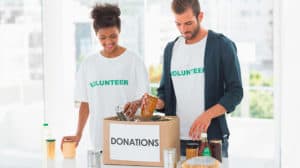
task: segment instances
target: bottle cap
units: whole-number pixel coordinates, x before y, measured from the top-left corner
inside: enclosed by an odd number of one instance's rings
[[[53,139],[46,139],[47,142],[55,142],[57,140]]]
[[[193,142],[188,143],[186,144],[186,148],[188,148],[195,149],[199,147],[199,143]]]
[[[48,123],[43,123],[43,126],[48,126]]]

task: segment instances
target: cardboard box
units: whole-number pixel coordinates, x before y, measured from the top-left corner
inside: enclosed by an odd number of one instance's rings
[[[164,164],[163,158],[164,154],[163,151],[167,148],[176,148],[176,162],[179,160],[180,156],[179,125],[179,121],[177,117],[167,116],[168,121],[143,121],[139,122],[129,121],[119,121],[114,117],[105,118],[104,120],[103,135],[103,163],[106,164],[128,165],[151,166],[163,166]]]

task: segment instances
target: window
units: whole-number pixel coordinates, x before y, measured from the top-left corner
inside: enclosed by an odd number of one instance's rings
[[[133,51],[137,54],[142,58],[144,58],[144,22],[144,1],[136,0],[121,0],[107,1],[103,0],[97,2],[107,3],[118,4],[121,10],[121,29],[120,44]],[[96,3],[96,1],[89,1],[73,0],[73,4],[78,7],[72,12],[74,15],[78,12],[85,14],[81,17],[74,17],[75,31],[76,55],[77,65],[79,65],[85,57],[94,52],[98,52],[101,48],[99,44],[98,39],[96,39],[94,30],[91,25],[92,25],[92,21],[89,16],[90,16],[90,10]]]
[[[15,161],[25,157],[28,162],[23,162],[23,167],[39,167],[41,155],[41,144],[40,130],[43,120],[44,105],[43,92],[43,64],[41,22],[41,5],[39,0],[30,0],[25,2],[22,0],[9,1],[9,0],[0,1],[0,54],[0,130],[1,134],[0,145],[0,154],[1,160],[0,167],[15,167]]]

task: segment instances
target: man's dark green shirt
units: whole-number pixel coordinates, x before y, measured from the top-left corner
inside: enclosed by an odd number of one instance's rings
[[[232,112],[241,101],[243,96],[243,92],[241,76],[240,67],[237,55],[237,50],[233,41],[221,34],[219,34],[209,30],[208,32],[204,58],[205,80],[205,110],[216,104],[220,104],[225,107],[228,113]],[[163,72],[162,79],[158,91],[158,97],[165,101],[165,107],[162,111],[167,115],[176,116],[176,97],[171,76],[171,64],[173,47],[177,39],[168,43],[164,51]],[[208,139],[221,139],[229,137],[229,131],[226,120],[225,115],[222,115],[212,120],[208,130]],[[189,111],[185,111],[186,115],[189,115]],[[188,84],[185,89],[189,89]],[[201,58],[199,53],[199,59]],[[196,119],[199,116],[195,116]]]

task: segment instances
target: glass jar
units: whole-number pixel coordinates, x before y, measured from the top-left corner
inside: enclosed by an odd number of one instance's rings
[[[212,158],[213,157],[219,161],[222,162],[222,141],[220,140],[210,140],[209,142],[209,146],[211,151]]]
[[[199,143],[194,142],[190,142],[186,144],[186,159],[190,159],[190,158],[198,156],[198,153]]]
[[[47,159],[49,159],[54,160],[55,158],[55,141],[57,140],[53,139],[48,139],[46,140],[47,144]]]
[[[154,111],[155,110],[158,99],[159,98],[149,95],[147,96],[149,97],[147,97],[145,105],[143,106],[141,110],[141,114],[142,118],[147,119],[145,120],[149,120],[152,116]]]

